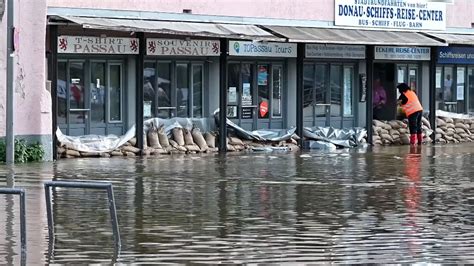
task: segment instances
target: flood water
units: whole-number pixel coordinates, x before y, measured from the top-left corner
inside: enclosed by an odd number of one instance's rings
[[[243,263],[247,264],[268,263],[294,264],[335,262],[333,263],[474,263],[474,144],[459,144],[440,146],[427,146],[419,150],[406,147],[383,147],[370,150],[339,150],[334,152],[270,153],[159,157],[61,160],[53,163],[18,165],[11,169],[0,165],[0,187],[25,188],[27,195],[27,253],[21,257],[20,239],[19,204],[18,197],[0,195],[0,265],[13,264],[128,263],[173,263],[196,264]],[[87,189],[57,188],[52,195],[55,230],[55,241],[49,241],[43,183],[51,180],[82,180],[109,181],[113,183],[122,245],[120,250],[114,249],[114,241],[105,191]]]

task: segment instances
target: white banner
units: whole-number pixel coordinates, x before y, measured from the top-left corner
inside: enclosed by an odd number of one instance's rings
[[[390,28],[412,30],[446,30],[446,4],[441,2],[429,2],[425,0],[335,0],[335,25],[342,26],[367,27],[378,28]]]
[[[105,37],[83,36],[58,36],[58,53],[87,54],[139,54],[139,38],[127,38]]]
[[[241,41],[229,41],[229,55],[236,56],[246,56],[269,57],[297,57],[297,44],[293,43],[265,43],[261,42]]]
[[[374,48],[375,50],[374,59],[385,60],[413,60],[426,61],[430,61],[430,55],[431,49],[428,47],[409,47],[387,46],[375,46]]]
[[[195,40],[172,39],[153,39],[149,38],[151,39],[147,39],[147,55],[168,56],[220,56],[220,42],[217,40],[201,40],[193,39]]]
[[[336,45],[314,44],[306,44],[306,58],[332,58],[355,59],[365,59],[366,55],[366,50],[365,46],[361,45]]]

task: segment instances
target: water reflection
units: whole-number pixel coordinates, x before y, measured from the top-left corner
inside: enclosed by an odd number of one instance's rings
[[[329,262],[340,263],[474,263],[473,187],[472,145],[413,148],[404,147],[376,148],[372,151],[342,150],[331,153],[274,154],[183,156],[138,159],[122,158],[63,160],[49,166],[16,166],[15,186],[27,187],[28,195],[27,208],[28,216],[34,219],[28,223],[28,263],[123,263],[283,263]],[[122,240],[122,248],[120,254],[115,248],[105,192],[100,190],[56,189],[53,195],[53,208],[55,220],[55,238],[48,256],[47,226],[42,181],[51,180],[74,180],[78,179],[107,180],[113,183]],[[18,207],[14,203],[0,220],[0,226],[6,226],[5,237],[0,237],[0,254],[11,254],[0,258],[0,264],[15,264],[17,259],[15,230],[7,227],[19,227],[17,220],[5,221],[9,213],[16,213]],[[1,204],[10,204],[2,199]]]

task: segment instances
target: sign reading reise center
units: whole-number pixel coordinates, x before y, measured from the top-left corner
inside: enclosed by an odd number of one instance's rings
[[[147,55],[170,56],[220,56],[220,42],[217,40],[203,40],[193,39],[189,40],[179,39],[153,39],[149,38],[147,41]]]
[[[106,37],[84,36],[58,36],[58,53],[87,54],[138,54],[139,50],[139,38],[124,38]]]
[[[410,60],[429,61],[430,59],[431,49],[428,47],[409,47],[387,46],[375,46],[374,59],[385,60]]]
[[[297,57],[297,44],[293,43],[266,43],[246,41],[229,41],[229,55],[236,56],[252,56],[275,57]]]
[[[431,2],[424,0],[335,0],[335,25],[342,26],[367,27],[378,28],[388,28],[412,30],[446,30],[446,4],[441,2]]]

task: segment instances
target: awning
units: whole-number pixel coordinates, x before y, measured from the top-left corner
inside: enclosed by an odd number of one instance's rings
[[[84,28],[120,31],[125,31],[144,32],[165,34],[223,38],[274,41],[284,41],[284,39],[277,37],[266,31],[254,25],[223,24],[209,23],[202,23],[175,21],[142,20],[134,19],[103,18],[91,17],[67,16],[59,16],[63,19],[80,25]]]
[[[392,45],[415,46],[447,46],[445,44],[423,35],[415,32],[390,31],[370,30],[347,29],[329,28],[290,27],[288,26],[264,26],[272,32],[287,38],[289,42],[312,43],[337,44],[349,44],[372,45]]]
[[[474,34],[465,34],[445,33],[426,33],[426,34],[442,40],[449,44],[474,45]]]

